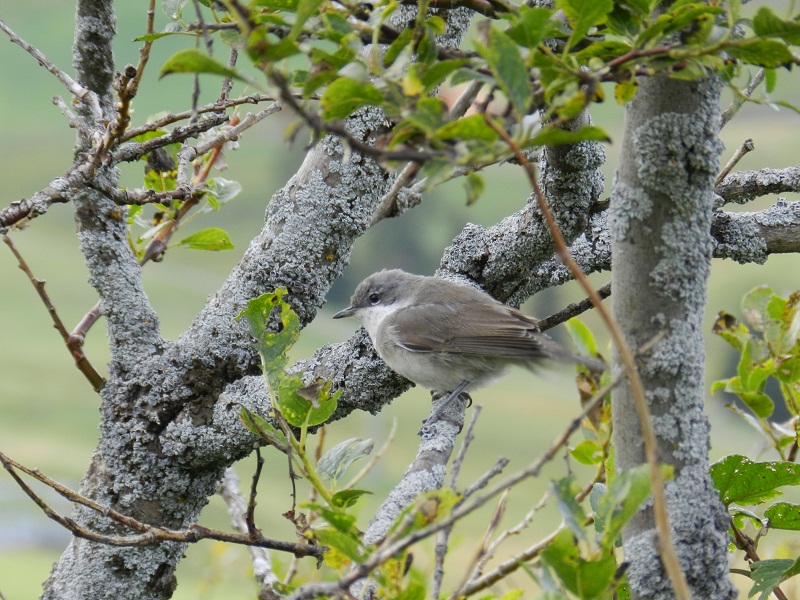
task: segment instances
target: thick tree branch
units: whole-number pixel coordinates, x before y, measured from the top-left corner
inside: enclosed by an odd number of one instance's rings
[[[781,169],[763,169],[756,171],[744,171],[731,173],[716,187],[715,192],[721,198],[722,202],[717,201],[717,207],[726,203],[746,204],[756,198],[772,194],[777,194],[789,192],[800,192],[800,165]]]

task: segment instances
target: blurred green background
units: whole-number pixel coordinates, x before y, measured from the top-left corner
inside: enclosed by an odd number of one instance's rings
[[[35,292],[3,244],[0,257],[0,450],[23,463],[41,470],[68,485],[76,488],[97,440],[98,399],[74,367]],[[145,279],[149,297],[159,312],[165,337],[178,337],[227,274],[262,224],[265,207],[272,194],[286,183],[303,158],[302,139],[291,148],[283,142],[284,129],[293,121],[289,114],[276,114],[244,134],[240,149],[227,155],[229,168],[222,176],[242,182],[244,192],[217,215],[198,219],[187,231],[215,224],[228,230],[237,250],[221,253],[198,253],[182,249],[171,249],[162,263],[146,265]],[[304,333],[293,357],[307,357],[318,346],[346,339],[357,324],[330,320],[331,313],[343,307],[356,283],[371,272],[390,266],[430,275],[437,267],[441,251],[468,221],[488,226],[524,205],[529,190],[521,173],[511,166],[487,172],[487,192],[477,205],[467,208],[460,183],[450,183],[428,195],[422,205],[403,218],[380,223],[356,244],[351,265],[331,292],[328,304]],[[1,207],[36,192],[69,167],[74,136],[50,98],[67,95],[57,81],[16,45],[3,42],[0,46],[0,124],[3,177]],[[537,456],[578,412],[577,397],[568,368],[538,378],[520,371],[473,397],[484,409],[461,481],[464,486],[501,456],[511,457],[510,471],[521,468]],[[6,475],[0,475],[0,591],[7,600],[34,598],[69,538],[64,531],[38,511]],[[42,278],[64,322],[71,328],[96,301],[77,246],[70,206],[60,205],[12,237],[36,276]],[[415,453],[417,427],[428,411],[428,392],[414,389],[377,416],[354,415],[329,427],[326,446],[350,437],[373,437],[380,446],[396,418],[399,427],[393,445],[362,486],[376,493],[361,506],[362,528]],[[799,116],[787,110],[750,105],[723,132],[725,162],[746,137],[753,138],[757,150],[740,162],[739,169],[778,168],[797,164],[800,155]],[[191,547],[179,569],[177,599],[252,598],[255,589],[246,550],[208,542]],[[0,19],[69,72],[74,2],[59,0],[0,1]],[[784,295],[800,288],[797,256],[774,256],[763,266],[714,261],[706,320],[708,330],[718,309],[737,313],[741,296],[755,285],[768,284]],[[191,101],[190,77],[155,78],[161,63],[174,51],[191,43],[187,38],[167,38],[155,45],[149,69],[135,103],[134,125],[156,112],[185,110]],[[283,458],[266,451],[267,465],[259,499],[259,522],[266,535],[293,540],[292,527],[277,515],[290,508],[289,487]],[[757,452],[759,440],[724,408],[725,398],[708,397],[714,459],[733,451]],[[132,39],[144,31],[145,0],[119,2],[119,27],[115,50],[117,66],[137,62],[139,45]],[[542,494],[550,477],[563,476],[563,464],[557,461],[538,481],[525,483],[511,498],[503,525],[512,526]],[[541,293],[523,308],[541,318],[584,296],[574,284]],[[471,517],[452,537],[460,560],[472,557],[489,512]],[[731,375],[736,359],[724,343],[708,335],[708,381]],[[504,556],[533,544],[559,521],[556,511],[547,508],[528,530],[508,543]],[[621,134],[622,110],[610,99],[593,111],[594,119],[617,140]],[[107,356],[102,322],[89,335],[86,353],[101,371]],[[775,98],[799,102],[800,90],[796,73],[783,73]],[[202,517],[205,524],[227,527],[223,504],[215,497]],[[123,167],[123,184],[141,186],[142,164]],[[607,145],[606,194],[610,191],[618,146]],[[216,97],[219,80],[202,78],[204,98]],[[430,546],[415,551],[417,565],[431,564]],[[246,460],[237,468],[246,486],[254,461]],[[70,509],[44,489],[36,488],[62,512]],[[520,573],[509,584],[528,588],[528,578]],[[608,280],[608,273],[592,277],[598,286]],[[598,322],[590,315],[585,320],[599,333]],[[285,569],[289,559],[275,555],[275,561]],[[768,206],[775,198],[761,199],[755,208]],[[167,21],[158,11],[157,30]]]

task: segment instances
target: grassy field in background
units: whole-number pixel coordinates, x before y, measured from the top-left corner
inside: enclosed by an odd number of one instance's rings
[[[35,467],[76,488],[97,440],[98,399],[73,366],[35,293],[4,245],[0,249],[0,450],[31,467]],[[302,158],[302,143],[288,150],[281,138],[291,117],[279,114],[245,135],[241,150],[227,156],[231,168],[222,176],[242,182],[245,191],[216,217],[199,218],[196,227],[217,225],[229,230],[237,250],[225,253],[195,253],[177,248],[168,252],[164,262],[146,267],[145,282],[167,338],[177,337],[220,284],[262,224],[266,202],[290,177]],[[302,359],[322,344],[342,341],[354,330],[355,322],[331,321],[330,314],[343,307],[355,283],[364,275],[390,265],[431,274],[443,249],[467,221],[489,225],[524,205],[527,194],[525,180],[510,166],[487,177],[487,193],[475,207],[466,207],[460,184],[447,184],[405,218],[381,223],[357,243],[346,278],[332,289],[330,304],[304,332],[292,356]],[[0,130],[4,139],[2,207],[41,188],[69,166],[73,136],[49,98],[64,93],[55,80],[17,47],[5,42],[0,47]],[[484,408],[473,447],[460,481],[466,485],[503,455],[511,459],[510,473],[534,459],[569,422],[579,408],[568,368],[539,378],[520,371],[473,397]],[[30,503],[7,476],[0,476],[0,590],[7,600],[35,598],[67,536]],[[58,206],[13,238],[37,277],[47,280],[47,289],[69,328],[96,302],[77,246],[70,206]],[[428,408],[428,391],[414,389],[377,416],[354,415],[329,427],[327,447],[348,437],[372,437],[380,447],[396,418],[399,430],[390,451],[362,485],[376,493],[363,502],[360,525],[364,527],[383,496],[399,478],[416,451],[416,431]],[[246,550],[205,542],[189,549],[179,571],[178,599],[252,598],[254,592]],[[797,165],[800,147],[797,115],[754,106],[724,130],[725,161],[746,137],[754,138],[757,151],[744,158],[739,169]],[[784,295],[800,288],[796,256],[775,256],[764,266],[714,262],[706,321],[707,332],[718,309],[737,313],[741,295],[758,284],[768,284]],[[0,0],[0,18],[64,67],[69,65],[73,2],[46,0],[18,3]],[[163,60],[183,42],[166,41],[153,52],[152,68],[135,103],[135,124],[157,110],[186,108],[190,97],[188,78],[177,77],[157,82],[154,74]],[[293,540],[292,528],[277,515],[289,508],[289,487],[283,458],[269,452],[259,500],[259,523],[266,535]],[[722,409],[723,399],[709,398],[714,458],[733,451],[751,452],[756,438]],[[130,41],[141,32],[143,3],[120,3],[120,30],[116,52],[121,63],[135,61],[138,46]],[[512,497],[503,525],[513,525],[545,491],[549,478],[563,475],[563,462],[558,461],[537,481],[528,483]],[[524,308],[542,317],[583,296],[574,284],[540,294]],[[492,507],[456,530],[457,561],[471,557]],[[724,343],[708,335],[709,381],[731,374],[734,356]],[[547,509],[524,534],[510,541],[508,550],[527,547],[559,522],[555,510]],[[596,110],[594,119],[618,140],[621,110],[610,100]],[[88,338],[87,353],[102,371],[107,357],[102,321]],[[214,497],[202,519],[205,524],[228,527],[223,505]],[[123,170],[128,185],[137,185],[142,165],[133,165]],[[609,145],[606,176],[610,183],[618,148]],[[415,550],[415,565],[430,563],[431,547]],[[237,467],[246,486],[254,461],[249,459]],[[211,97],[219,83],[208,77],[202,83]],[[605,273],[593,277],[598,286],[609,279]],[[527,587],[525,575],[518,575],[513,583]],[[586,321],[599,332],[597,320],[590,315]],[[274,557],[279,564],[287,565],[286,557]]]

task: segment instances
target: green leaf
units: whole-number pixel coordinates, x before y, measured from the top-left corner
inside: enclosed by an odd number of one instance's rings
[[[506,35],[519,45],[532,49],[537,47],[541,40],[549,34],[554,27],[551,23],[552,11],[546,8],[538,7],[530,7],[523,4],[518,9],[518,21],[506,30]]]
[[[265,419],[259,415],[250,411],[243,407],[240,413],[240,420],[246,428],[252,433],[260,437],[269,443],[282,451],[286,451],[287,447],[287,442],[285,434],[276,428]]]
[[[336,529],[322,528],[313,530],[315,535],[323,545],[328,546],[335,549],[354,562],[360,564],[368,554],[355,534],[348,533],[344,533]]]
[[[435,137],[442,140],[446,140],[455,139],[488,143],[497,141],[499,138],[498,134],[487,124],[483,115],[472,115],[447,123],[436,130]]]
[[[751,574],[754,584],[747,597],[752,597],[760,593],[758,600],[767,600],[777,586],[794,575],[800,573],[800,559],[795,560],[787,559],[774,559],[770,560],[764,560],[756,562],[751,565]]]
[[[230,250],[234,249],[227,232],[219,228],[211,227],[197,232],[181,240],[177,245],[184,246],[197,250],[216,251]]]
[[[338,508],[346,509],[355,505],[362,496],[372,494],[372,492],[365,490],[350,489],[346,490],[342,490],[333,494],[331,501],[332,505]]]
[[[606,598],[614,583],[614,577],[617,567],[615,557],[607,554],[595,560],[585,560],[579,554],[579,546],[575,544],[571,532],[566,529],[559,532],[552,541],[541,553],[542,560],[554,571],[566,589],[582,599],[595,599]]]
[[[771,68],[791,65],[793,61],[793,56],[789,48],[782,41],[770,39],[752,39],[734,42],[725,46],[725,50],[732,56],[746,63],[763,67]]]
[[[151,169],[148,169],[145,174],[144,183],[145,188],[157,192],[163,192],[175,190],[177,186],[177,171],[164,172]]]
[[[470,206],[478,200],[485,188],[485,183],[483,177],[473,172],[468,172],[464,179],[464,184],[467,200],[467,206]]]
[[[347,117],[360,107],[368,105],[380,106],[383,102],[383,96],[377,88],[368,82],[361,82],[345,77],[341,77],[329,85],[320,99],[320,104],[323,110],[323,118],[328,121],[342,119]]]
[[[432,91],[434,87],[440,84],[454,71],[469,62],[465,59],[453,59],[438,61],[423,70],[419,73],[420,79],[424,87],[426,93]]]
[[[303,26],[310,17],[314,15],[324,0],[298,0],[295,21],[292,28],[290,36],[295,40],[301,32]]]
[[[607,133],[601,128],[594,126],[585,126],[575,131],[570,131],[557,127],[545,127],[539,131],[529,143],[532,145],[552,145],[574,143],[582,141],[611,141]]]
[[[357,535],[358,531],[355,525],[357,520],[355,516],[339,511],[332,510],[323,506],[310,506],[319,512],[320,516],[337,530],[345,534],[351,535],[353,534]]]
[[[776,37],[781,39],[788,44],[796,45],[800,45],[800,24],[796,21],[786,21],[777,16],[770,7],[762,6],[757,12],[752,21],[754,33],[760,38],[767,37]]]
[[[159,74],[159,78],[175,73],[203,73],[214,74],[232,78],[249,83],[249,80],[237,71],[226,66],[204,53],[192,48],[188,48],[179,51],[172,55],[163,65]]]
[[[766,286],[760,286],[753,289],[744,296],[741,307],[744,318],[754,330],[763,332],[767,324],[768,319],[767,310],[767,306],[771,298],[775,295],[773,290]]]
[[[603,533],[601,544],[605,549],[613,549],[622,533],[623,528],[638,511],[641,505],[651,493],[651,481],[649,468],[646,464],[618,473],[610,482],[604,495],[598,500],[597,515],[603,525]],[[662,466],[661,472],[664,479],[672,477],[672,467]]]
[[[276,11],[295,12],[297,9],[299,2],[298,0],[254,0],[253,5],[272,9]]]
[[[713,326],[712,331],[740,352],[743,352],[750,338],[750,333],[746,326],[738,322],[736,318],[728,313],[720,311]]]
[[[614,6],[613,0],[594,0],[590,1],[582,0],[558,0],[555,7],[563,10],[569,22],[572,31],[568,45],[570,47],[582,40],[591,27],[603,24],[606,20],[606,16],[613,10]]]
[[[329,450],[322,456],[317,464],[317,470],[319,474],[323,479],[335,481],[339,480],[353,462],[368,455],[372,452],[374,445],[374,441],[370,439],[364,440],[357,438],[351,438],[338,444]]]
[[[205,197],[212,209],[217,210],[224,204],[236,197],[242,190],[242,185],[237,181],[230,180],[220,177],[216,177],[207,181],[207,193]]]
[[[286,353],[299,338],[300,324],[298,316],[283,299],[288,292],[286,288],[279,288],[274,292],[266,293],[248,302],[247,308],[240,312],[236,319],[245,318],[248,323],[251,335],[257,341],[257,348],[261,357],[265,375],[281,375],[288,361]],[[271,331],[271,318],[275,318],[277,332]]]
[[[715,486],[720,493],[721,499],[726,506],[734,502],[741,505],[755,505],[781,495],[778,488],[788,485],[800,485],[800,465],[788,462],[768,462],[756,463],[741,455],[730,455],[711,466],[710,473]]]
[[[781,502],[773,505],[765,511],[765,516],[769,521],[769,527],[773,529],[793,530],[800,531],[800,505]]]
[[[550,489],[556,498],[557,506],[565,523],[576,537],[582,540],[586,540],[586,533],[583,527],[587,521],[587,517],[583,509],[575,499],[575,496],[580,490],[575,484],[573,477],[567,477],[555,482],[551,482]]]
[[[614,95],[615,99],[619,105],[624,105],[632,100],[638,90],[638,81],[635,77],[631,77],[616,84],[614,90]]]
[[[298,427],[319,425],[327,421],[336,409],[338,398],[341,394],[341,389],[331,396],[330,392],[330,381],[319,380],[309,385],[304,385],[300,377],[295,375],[291,376],[281,373],[277,378],[277,397],[275,401],[277,408],[289,424]]]
[[[591,440],[584,440],[576,445],[574,448],[569,451],[571,456],[579,463],[592,466],[597,465],[602,461],[603,457],[602,447],[595,441]]]
[[[527,114],[532,94],[528,73],[519,48],[509,36],[494,27],[490,27],[488,34],[489,46],[483,46],[477,43],[475,45],[479,53],[487,62],[501,89],[519,114]]]
[[[413,39],[413,34],[414,30],[410,28],[404,28],[397,37],[389,46],[386,51],[383,58],[384,66],[389,67],[395,62],[402,52],[410,43]]]
[[[596,342],[590,329],[577,317],[573,317],[566,322],[565,326],[572,342],[582,355],[587,355],[595,358],[598,354]]]

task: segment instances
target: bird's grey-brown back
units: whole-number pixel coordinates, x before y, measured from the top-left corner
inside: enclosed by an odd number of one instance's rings
[[[400,270],[384,270],[368,277],[357,288],[351,299],[350,307],[336,314],[335,318],[354,316],[360,320],[369,334],[379,354],[392,369],[415,382],[440,391],[449,391],[466,381],[469,389],[483,385],[496,378],[510,363],[530,367],[538,360],[544,358],[586,363],[539,332],[536,320],[515,309],[497,301],[481,290],[439,278],[414,275]]]

